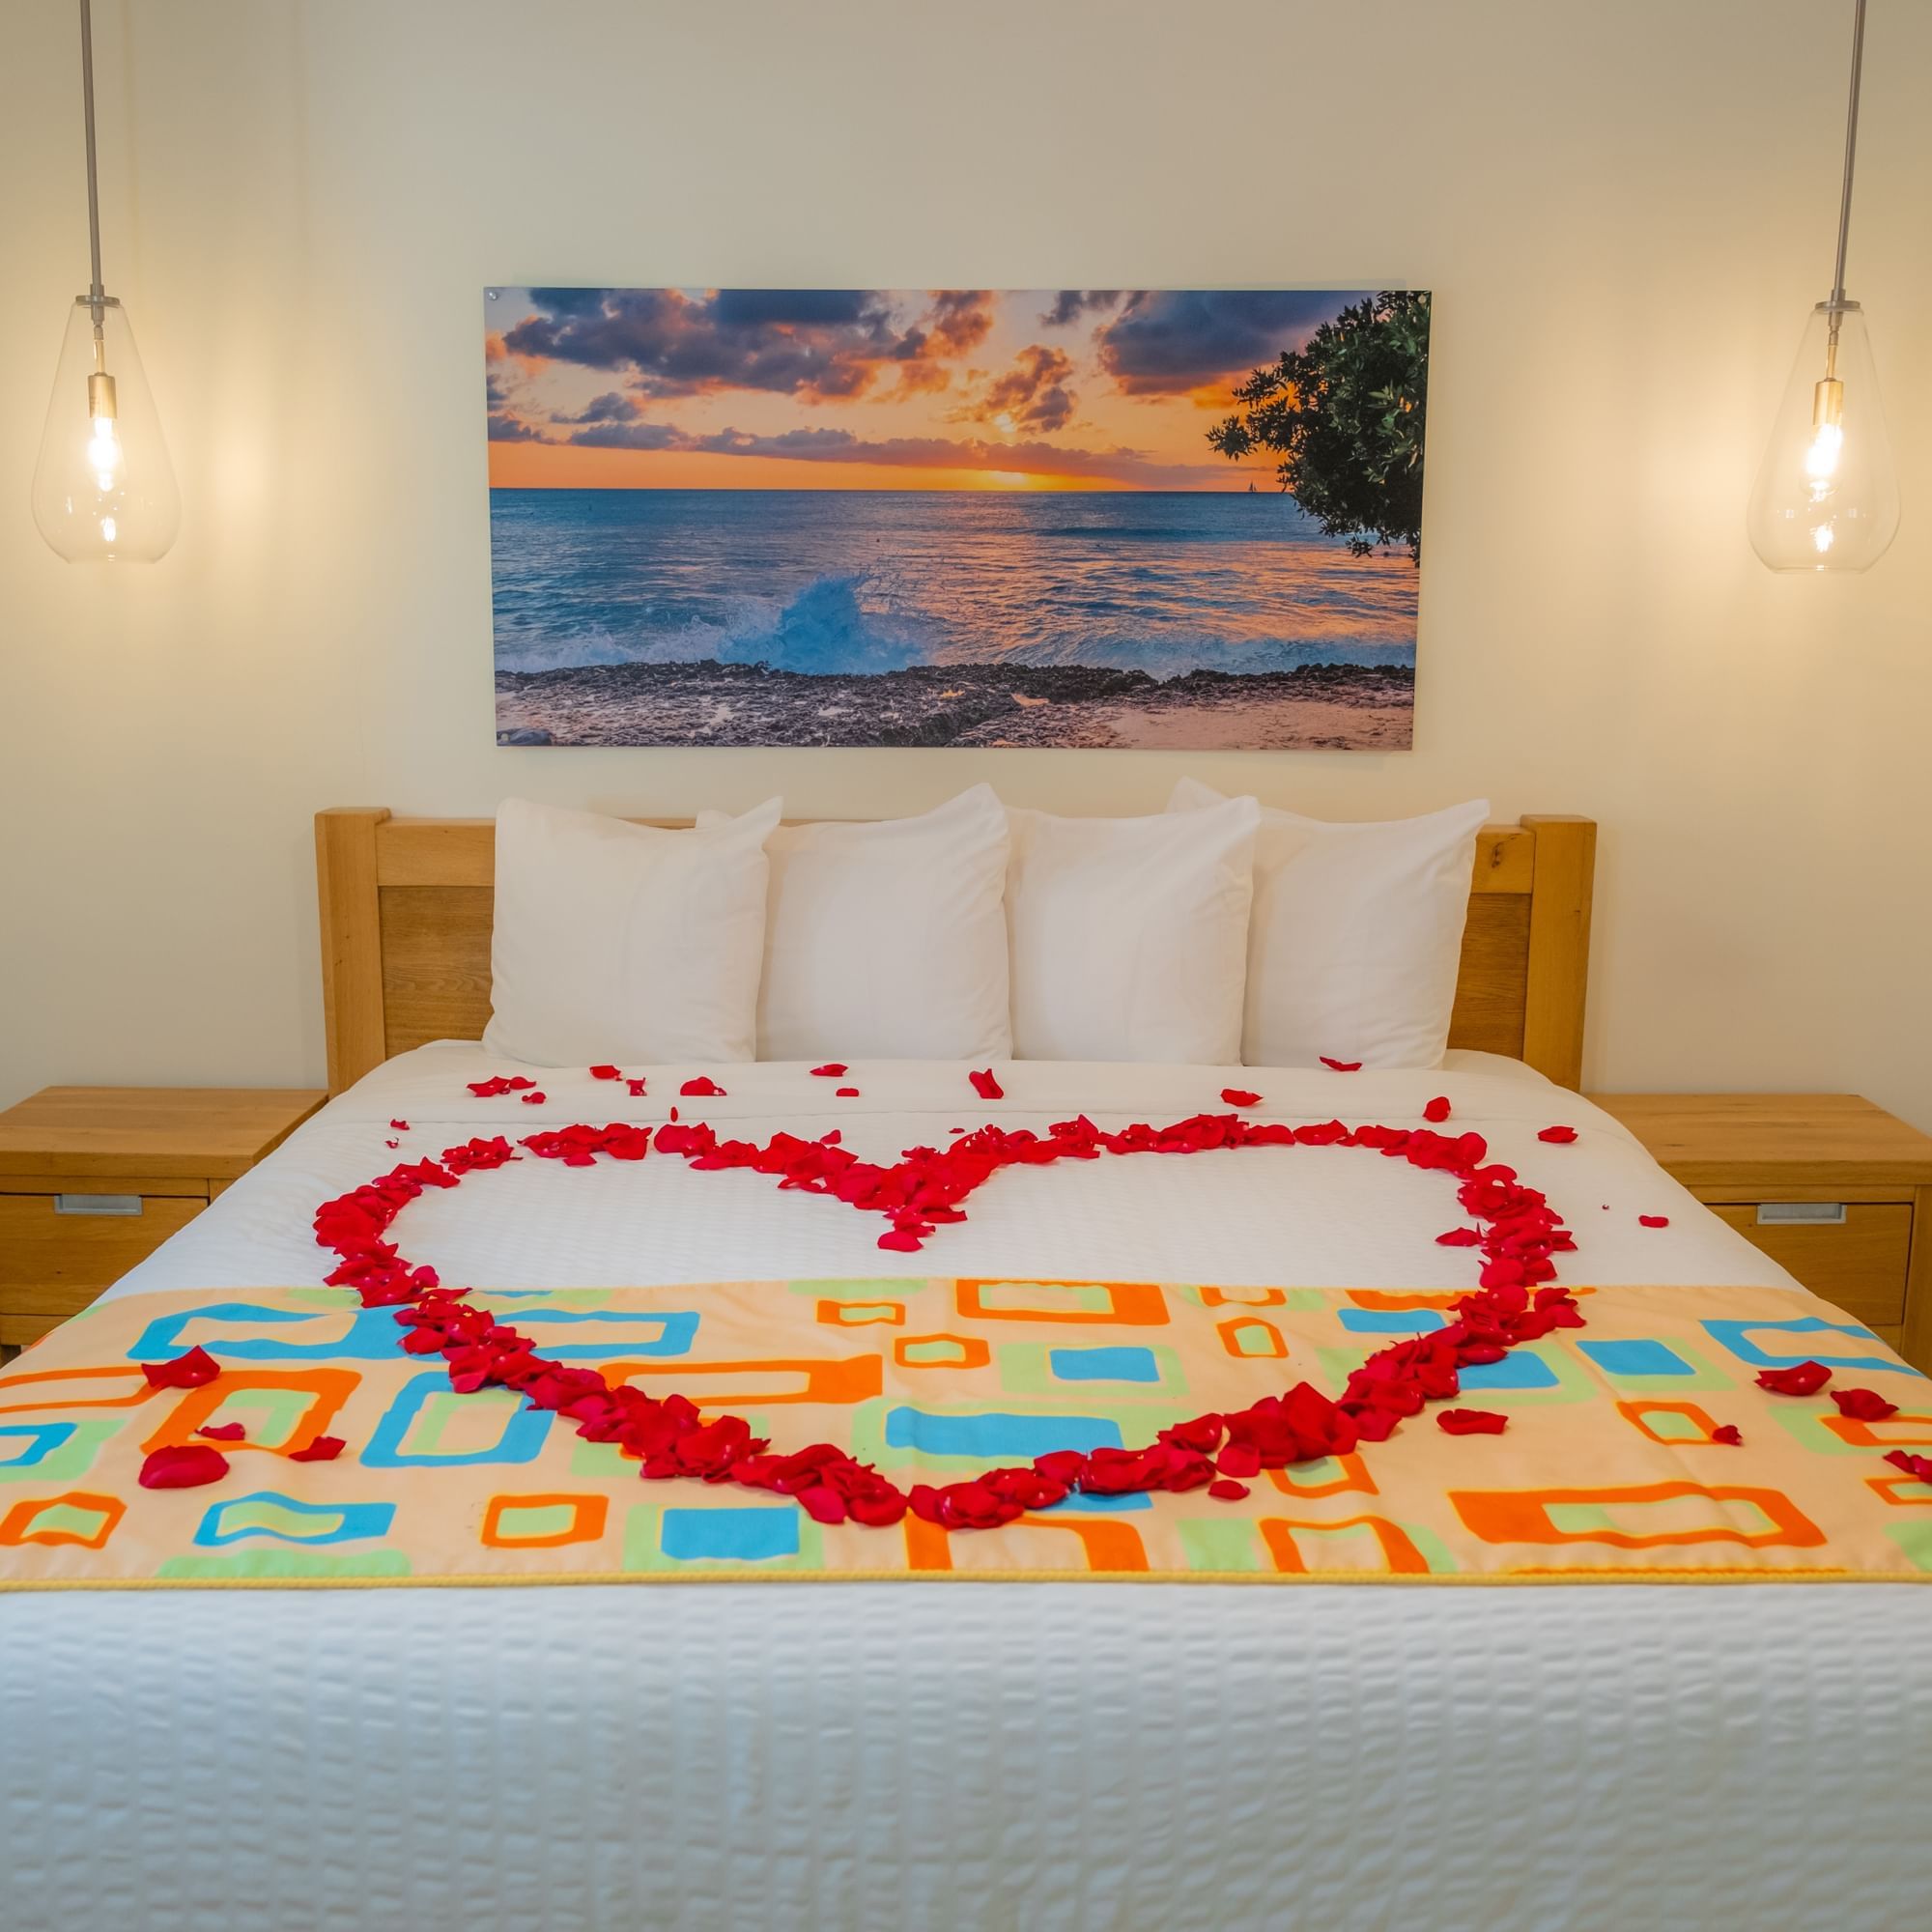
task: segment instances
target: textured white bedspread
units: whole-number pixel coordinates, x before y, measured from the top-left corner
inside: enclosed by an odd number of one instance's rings
[[[1455,1104],[1447,1131],[1474,1127],[1570,1220],[1580,1246],[1563,1271],[1576,1282],[1787,1283],[1785,1274],[1669,1180],[1618,1122],[1514,1061],[1459,1051],[1433,1072],[1378,1072],[1009,1063],[996,1068],[1006,1099],[980,1100],[960,1065],[921,1063],[855,1064],[843,1079],[817,1078],[792,1063],[649,1070],[646,1101],[584,1071],[533,1069],[486,1059],[474,1043],[445,1042],[395,1059],[330,1105],[111,1293],[319,1282],[329,1264],[309,1232],[316,1204],[396,1164],[466,1139],[580,1122],[705,1120],[723,1135],[760,1140],[781,1128],[810,1137],[838,1127],[847,1149],[882,1160],[987,1122],[1041,1130],[1083,1110],[1103,1128],[1229,1110],[1218,1096],[1230,1085],[1263,1095],[1248,1118],[1419,1123],[1426,1100],[1441,1093]],[[395,1232],[406,1254],[435,1264],[445,1280],[485,1287],[640,1286],[724,1279],[894,1276],[921,1266],[959,1276],[1023,1270],[1054,1275],[1322,1286],[1448,1288],[1472,1284],[1471,1259],[1432,1239],[1459,1217],[1449,1181],[1357,1150],[1296,1148],[1198,1157],[1122,1157],[1005,1171],[966,1203],[967,1223],[944,1229],[918,1258],[877,1249],[885,1222],[746,1172],[695,1172],[676,1158],[571,1170],[530,1159],[411,1204]],[[534,1074],[547,1104],[471,1097],[466,1084],[497,1070]],[[703,1070],[726,1088],[724,1097],[679,1100],[678,1085]],[[1575,1146],[1542,1145],[1537,1130],[1559,1122],[1580,1129]],[[1638,1212],[1669,1214],[1669,1230],[1640,1229]]]
[[[10,1932],[319,1932],[319,1928],[811,1927],[1357,1928],[1878,1932],[1925,1924],[1932,1892],[1932,1591],[1870,1585],[1265,1586],[770,1583],[562,1588],[17,1594],[0,1597],[0,1924]],[[652,1070],[648,1103],[579,1072],[542,1075],[546,1106],[470,1099],[463,1084],[491,1068],[473,1045],[441,1045],[396,1061],[327,1110],[114,1292],[288,1285],[321,1278],[306,1224],[318,1200],[455,1139],[579,1119],[662,1120],[669,1105],[749,1137],[839,1126],[849,1147],[884,1155],[987,1120],[1040,1126],[1083,1109],[1104,1127],[1216,1107],[1225,1083],[1261,1091],[1256,1116],[1410,1122],[1438,1092],[1569,1218],[1580,1243],[1562,1272],[1576,1283],[1782,1281],[1777,1269],[1677,1189],[1613,1122],[1511,1063],[1461,1053],[1431,1075],[1002,1065],[1007,1102],[979,1101],[959,1066],[858,1066],[839,1084],[783,1065],[715,1068],[728,1098],[676,1102],[685,1069]],[[1422,1288],[1465,1283],[1470,1257],[1432,1243],[1454,1217],[1446,1180],[1354,1150],[1300,1150],[1103,1160],[998,1175],[912,1264],[941,1270]],[[745,1175],[657,1160],[576,1171],[526,1161],[411,1206],[396,1235],[447,1280],[529,1287],[905,1272],[909,1260],[875,1248],[879,1221]],[[1582,1130],[1570,1148],[1534,1139],[1556,1120]]]

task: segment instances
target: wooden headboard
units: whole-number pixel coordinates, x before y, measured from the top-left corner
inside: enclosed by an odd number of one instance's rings
[[[436,1038],[479,1038],[490,1013],[495,825],[489,820],[393,817],[383,808],[335,808],[316,814],[318,879],[329,1089],[339,1093],[384,1060]],[[1526,816],[1518,824],[1486,827],[1478,843],[1449,1044],[1518,1057],[1566,1087],[1580,1083],[1596,825],[1576,816]]]

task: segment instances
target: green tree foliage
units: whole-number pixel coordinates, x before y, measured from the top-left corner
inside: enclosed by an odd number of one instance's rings
[[[1207,433],[1209,443],[1232,460],[1264,449],[1281,453],[1277,473],[1282,487],[1331,535],[1346,535],[1355,554],[1403,544],[1419,559],[1430,305],[1428,293],[1384,291],[1349,308],[1318,328],[1304,349],[1284,352],[1275,365],[1257,370],[1234,394],[1243,411]]]

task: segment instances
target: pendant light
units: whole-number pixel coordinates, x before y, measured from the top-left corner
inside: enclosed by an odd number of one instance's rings
[[[180,525],[180,497],[158,418],[123,304],[103,290],[100,258],[90,0],[79,0],[92,278],[89,294],[76,298],[69,318],[34,479],[32,499],[36,524],[48,545],[69,561],[155,561],[170,549]]]
[[[1861,305],[1845,298],[1845,267],[1852,194],[1866,0],[1855,0],[1850,93],[1834,280],[1831,297],[1813,309],[1754,483],[1747,521],[1751,545],[1765,564],[1779,571],[1862,571],[1876,561],[1892,541],[1899,520],[1898,487]]]

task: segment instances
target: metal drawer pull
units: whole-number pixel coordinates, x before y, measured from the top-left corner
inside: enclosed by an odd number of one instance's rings
[[[69,1193],[54,1196],[55,1211],[60,1214],[104,1216],[140,1216],[143,1211],[144,1204],[141,1195],[90,1194]]]
[[[1758,1225],[1844,1225],[1847,1219],[1847,1207],[1842,1203],[1768,1202],[1757,1204],[1756,1220]]]

